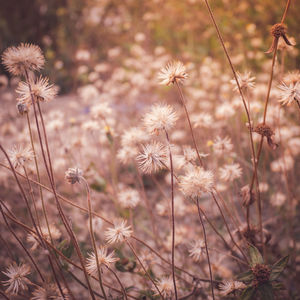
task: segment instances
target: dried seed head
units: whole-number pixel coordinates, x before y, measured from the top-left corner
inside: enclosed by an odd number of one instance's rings
[[[19,114],[21,115],[25,115],[23,114],[28,113],[29,109],[28,105],[25,103],[21,101],[19,101],[16,106],[17,109]]]
[[[273,25],[271,29],[271,34],[276,38],[280,38],[278,37],[282,36],[286,34],[286,25],[285,25],[281,23],[276,23],[278,24]]]
[[[270,278],[270,273],[271,273],[270,269],[267,265],[261,264],[257,264],[251,269],[255,279],[254,278],[253,285],[256,286],[268,282]]]
[[[272,137],[270,136],[274,135],[274,131],[272,130],[270,126],[269,126],[265,124],[261,123],[259,124],[255,127],[254,132],[255,132],[263,136],[268,137]]]
[[[242,187],[240,192],[240,196],[242,197],[243,202],[243,206],[246,207],[250,206],[255,200],[255,194],[251,191],[250,193],[250,189],[249,185],[245,185],[247,186]]]
[[[83,173],[82,170],[77,167],[75,168],[69,168],[65,173],[65,179],[71,184],[75,184],[76,182],[80,183],[82,176]]]

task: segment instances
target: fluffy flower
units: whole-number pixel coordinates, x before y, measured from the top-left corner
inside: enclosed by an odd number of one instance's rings
[[[140,196],[137,190],[131,188],[128,188],[124,189],[118,193],[118,199],[122,207],[127,208],[133,208],[137,206],[140,201]]]
[[[180,176],[179,181],[179,186],[181,191],[187,196],[191,197],[195,197],[199,196],[203,193],[211,191],[214,185],[213,174],[211,171],[204,170],[203,168],[199,167],[195,167],[191,169],[183,176]]]
[[[93,118],[98,119],[105,119],[110,116],[112,115],[112,110],[108,102],[103,102],[95,105],[91,108],[91,113],[93,117]]]
[[[176,113],[173,108],[169,105],[163,104],[156,104],[151,107],[151,111],[146,114],[143,120],[145,126],[147,130],[150,134],[157,134],[157,136],[160,132],[165,130],[168,131],[174,127],[176,121],[177,121],[178,117]]]
[[[28,265],[24,264],[16,265],[18,264],[14,263],[7,268],[6,272],[1,272],[9,278],[8,280],[2,282],[4,286],[9,286],[6,290],[7,293],[16,294],[18,294],[19,290],[27,290],[27,285],[31,283],[29,279],[26,276],[30,274],[30,268]]]
[[[132,234],[131,226],[126,226],[127,221],[125,220],[120,220],[122,221],[115,222],[113,228],[109,228],[106,230],[104,234],[107,241],[107,243],[111,244],[114,243],[122,242],[129,238]]]
[[[191,249],[188,250],[190,254],[188,255],[191,256],[194,261],[200,261],[203,255],[204,253],[205,255],[205,244],[203,240],[198,240],[194,242]]]
[[[43,66],[45,62],[45,60],[41,50],[38,46],[30,44],[25,44],[21,43],[20,46],[7,48],[4,52],[2,56],[2,61],[7,70],[13,75],[17,76],[20,75],[24,75],[26,69],[27,70],[36,71],[40,70]]]
[[[289,86],[284,83],[280,84],[278,88],[281,90],[279,102],[283,105],[287,104],[288,106],[294,101],[300,101],[300,83],[298,82],[294,83],[290,83]]]
[[[158,75],[159,81],[160,79],[160,84],[169,86],[167,85],[173,84],[176,82],[181,82],[187,78],[188,76],[185,67],[182,62],[178,61],[175,61],[168,63],[167,66],[162,69]]]
[[[14,146],[12,150],[9,151],[9,157],[14,168],[18,168],[20,166],[25,166],[25,162],[26,163],[34,158],[34,154],[30,146],[28,146],[24,148],[20,146],[19,147],[15,146]]]
[[[220,178],[225,181],[232,181],[239,178],[242,174],[242,169],[241,169],[239,164],[229,164],[219,169],[220,174]]]
[[[214,142],[213,145],[214,152],[219,155],[223,154],[225,152],[230,152],[233,148],[233,146],[231,142],[231,139],[228,137],[223,138],[223,139],[218,136],[217,137]]]
[[[173,282],[172,277],[166,277],[159,279],[159,281],[157,282],[157,286],[161,293],[163,297],[168,299],[172,297],[173,293]],[[159,295],[158,291],[155,295]]]
[[[110,267],[110,263],[111,264],[117,261],[119,259],[114,257],[114,251],[108,254],[108,250],[107,247],[99,247],[97,250],[98,261],[99,267],[106,266],[106,267]],[[97,270],[97,265],[96,256],[94,252],[92,252],[89,255],[88,259],[87,257],[87,265],[86,267],[89,274],[94,274]]]
[[[227,280],[223,282],[222,283],[220,287],[221,293],[224,297],[225,296],[236,290],[241,289],[243,289],[247,286],[243,283],[238,281]]]
[[[164,145],[158,142],[154,142],[141,147],[143,148],[141,154],[137,155],[137,160],[140,168],[142,172],[147,174],[154,173],[158,171],[164,167],[167,161],[168,154],[167,149]]]
[[[251,77],[251,72],[247,72],[242,74],[238,72],[237,73],[237,78],[240,86],[242,90],[246,91],[247,90],[252,89],[255,87],[255,83],[254,82],[256,78],[255,77]],[[234,87],[233,89],[234,91],[238,91],[238,87],[237,83],[235,79],[232,79],[231,82],[232,83]]]
[[[79,183],[81,182],[82,174],[83,174],[82,170],[77,167],[75,168],[69,168],[65,173],[65,178],[70,184],[74,184],[78,182]]]
[[[16,93],[20,95],[17,98],[18,102],[25,103],[29,106],[32,102],[30,88],[36,102],[37,101],[48,102],[54,99],[57,94],[58,90],[56,86],[49,84],[49,80],[48,78],[44,78],[40,76],[39,78],[35,80],[31,80],[30,83],[24,82],[20,82],[18,88],[16,89]]]
[[[59,300],[66,300],[70,299],[67,289],[63,287],[62,289],[64,296],[63,298],[56,284],[52,284],[46,283],[45,282],[44,287],[40,287],[36,288],[33,292],[33,296],[29,299],[32,300],[46,300],[50,299]]]

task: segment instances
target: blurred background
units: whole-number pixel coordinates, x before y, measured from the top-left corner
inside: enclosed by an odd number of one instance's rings
[[[208,56],[224,63],[224,55],[206,9],[202,0],[152,0],[148,1],[132,0],[16,0],[6,1],[2,0],[0,12],[0,52],[10,46],[25,42],[37,44],[41,47],[45,54],[47,63],[44,73],[60,86],[60,94],[72,91],[79,86],[90,83],[95,65],[108,61],[112,64],[118,66],[134,52],[141,50],[159,54],[162,49],[173,57],[198,63]],[[264,66],[263,61],[270,57],[263,52],[269,48],[271,41],[269,32],[271,25],[280,21],[286,1],[260,0],[216,0],[210,1],[230,52],[238,69],[249,69],[257,71]],[[300,41],[299,22],[300,1],[293,1],[291,6],[286,23],[295,40]],[[293,51],[293,55],[289,55],[286,59],[286,66],[300,66],[299,48],[298,44]],[[0,73],[8,75],[1,65]]]

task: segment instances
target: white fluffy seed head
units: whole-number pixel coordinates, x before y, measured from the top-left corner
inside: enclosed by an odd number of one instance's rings
[[[173,84],[177,81],[178,82],[183,82],[188,76],[185,67],[182,62],[178,61],[173,61],[169,63],[168,63],[165,67],[161,69],[159,74],[158,75],[158,79],[160,80],[160,84],[169,86],[167,85]]]
[[[158,135],[161,131],[168,131],[174,127],[178,117],[175,111],[172,106],[165,104],[156,104],[151,107],[151,111],[146,114],[143,119],[145,127],[149,133],[150,134],[154,134]]]

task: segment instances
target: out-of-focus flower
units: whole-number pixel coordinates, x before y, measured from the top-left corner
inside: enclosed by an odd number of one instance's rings
[[[64,287],[62,287],[62,291],[64,295],[63,297],[61,294],[61,293],[56,284],[49,283],[45,283],[43,287],[42,286],[37,288],[34,290],[32,295],[34,295],[29,299],[32,300],[46,300],[50,299],[57,300],[66,300],[70,299],[67,289]]]
[[[225,152],[230,152],[233,148],[233,144],[232,146],[231,139],[228,137],[222,138],[218,136],[215,140],[213,144],[213,148],[216,153],[216,154],[220,155],[224,153]]]
[[[167,162],[168,153],[167,149],[164,145],[159,142],[151,142],[153,143],[142,146],[142,152],[138,155],[136,159],[137,159],[139,166],[143,173],[150,174],[150,173],[154,173],[165,167],[165,165]]]
[[[157,281],[157,286],[161,293],[163,297],[164,297],[167,299],[171,299],[171,298],[173,294],[173,281],[172,277],[163,277]],[[155,295],[159,295],[158,291]]]
[[[27,103],[29,106],[32,102],[31,94],[32,95],[35,101],[48,102],[52,100],[56,97],[58,90],[58,88],[52,84],[49,84],[49,80],[48,78],[44,78],[40,76],[37,80],[33,81],[31,79],[29,83],[25,82],[20,82],[18,88],[16,89],[16,93],[19,94],[17,98],[17,100],[23,103]],[[30,86],[31,88],[31,93],[30,90]]]
[[[19,147],[15,146],[14,146],[12,150],[9,151],[9,157],[14,168],[18,168],[20,166],[24,167],[27,162],[32,160],[34,158],[34,154],[30,146],[28,146],[24,148],[20,146]]]
[[[255,87],[255,83],[254,82],[256,78],[251,76],[251,72],[246,72],[242,74],[238,72],[236,73],[240,88],[244,91],[246,91],[254,88]],[[234,91],[238,91],[238,87],[237,83],[235,79],[232,79],[231,82],[232,83],[234,87],[233,89]]]
[[[221,293],[224,297],[225,296],[236,290],[241,289],[243,289],[247,286],[243,283],[238,281],[227,280],[223,282],[222,283],[220,286]]]
[[[129,238],[132,234],[131,226],[126,226],[127,221],[125,220],[121,220],[114,223],[114,227],[112,228],[108,228],[105,232],[104,234],[108,244],[122,242]]]
[[[178,61],[174,61],[169,63],[168,62],[167,66],[162,69],[158,75],[159,81],[160,79],[160,84],[169,86],[167,85],[173,84],[176,82],[183,82],[188,76],[185,67],[182,62]]]
[[[82,170],[77,167],[73,168],[69,168],[65,173],[65,179],[71,184],[80,183],[82,178],[82,174],[83,174]]]
[[[283,82],[282,84],[277,87],[281,90],[279,102],[283,105],[287,104],[288,106],[294,101],[300,101],[300,82],[292,83],[289,84],[289,86],[287,85]]]
[[[229,164],[219,169],[220,174],[220,178],[224,180],[225,181],[230,181],[230,182],[241,177],[242,173],[242,169],[241,169],[239,164]]]
[[[203,255],[204,253],[205,255],[205,244],[203,240],[197,240],[192,244],[192,248],[188,250],[189,252],[189,256],[191,256],[194,261],[200,261]]]
[[[214,183],[213,177],[214,177],[212,172],[210,171],[204,170],[203,168],[199,167],[195,167],[191,169],[183,176],[179,176],[179,187],[180,189],[186,196],[191,197],[197,197],[201,195],[202,193],[209,192],[212,190]]]
[[[111,264],[119,260],[117,259],[119,258],[114,257],[114,251],[108,254],[108,250],[107,247],[100,247],[97,249],[98,263],[100,268],[104,266],[105,266],[109,268]],[[90,252],[88,257],[87,260],[87,270],[89,274],[94,274],[97,270],[97,264],[96,255],[94,252]]]
[[[16,294],[18,294],[19,290],[26,290],[28,289],[27,285],[32,283],[31,282],[27,277],[30,273],[30,268],[28,265],[24,264],[16,265],[18,264],[14,263],[7,268],[6,272],[1,272],[9,278],[8,280],[2,282],[4,286],[9,286],[6,290],[7,293]]]
[[[127,189],[122,189],[118,194],[118,200],[123,208],[134,208],[137,206],[140,201],[140,196],[137,190],[130,188],[125,188]]]
[[[41,50],[38,46],[30,44],[25,44],[21,43],[20,46],[7,48],[4,52],[2,56],[2,61],[7,70],[13,75],[19,76],[25,74],[25,70],[30,71],[36,71],[40,70],[43,66],[45,62],[45,60]]]
[[[145,127],[150,134],[157,134],[157,136],[160,132],[165,130],[168,131],[174,127],[176,121],[177,121],[178,117],[176,113],[173,108],[169,105],[163,104],[156,104],[151,107],[151,111],[146,114],[143,119]]]

